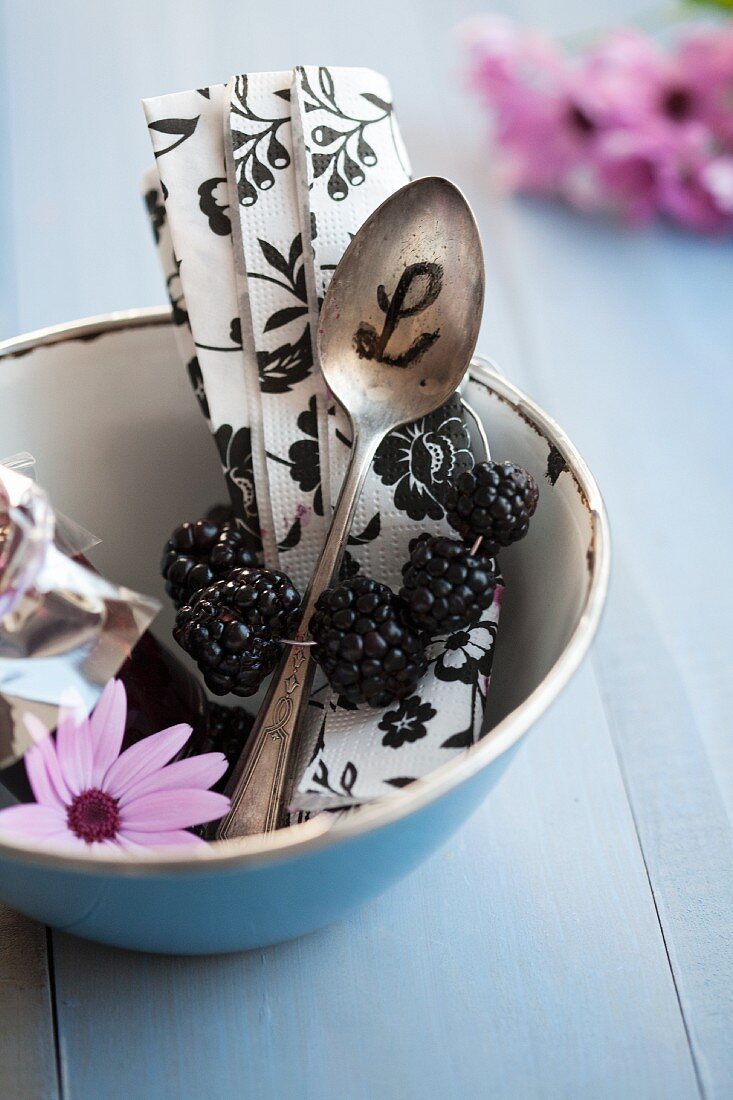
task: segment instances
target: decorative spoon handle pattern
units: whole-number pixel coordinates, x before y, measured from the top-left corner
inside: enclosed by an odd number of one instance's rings
[[[267,832],[277,828],[286,799],[291,760],[298,741],[298,731],[308,703],[315,670],[315,662],[308,647],[294,644],[286,649],[256,720],[245,750],[232,775],[227,791],[232,801],[231,809],[216,827],[215,839],[225,839]],[[339,570],[359,495],[376,449],[390,426],[376,426],[370,435],[355,434],[349,465],[325,544],[304,600],[301,626],[297,641],[306,642],[309,622],[320,593],[332,584]]]

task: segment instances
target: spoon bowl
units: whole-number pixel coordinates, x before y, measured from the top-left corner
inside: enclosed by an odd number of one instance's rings
[[[427,177],[412,182],[390,196],[364,223],[344,254],[327,291],[320,316],[318,343],[321,369],[331,391],[353,420],[392,428],[427,415],[449,398],[461,381],[478,339],[484,296],[484,270],[481,240],[471,209],[459,189],[445,178]]]

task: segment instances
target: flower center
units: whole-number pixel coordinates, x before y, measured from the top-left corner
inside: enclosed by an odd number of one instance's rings
[[[446,649],[454,650],[458,650],[466,646],[470,641],[470,635],[465,631],[457,631],[446,640]]]
[[[668,89],[664,95],[662,102],[662,109],[665,114],[674,121],[682,121],[690,115],[693,107],[693,97],[690,91],[686,88],[682,86],[675,86]]]
[[[118,801],[107,793],[99,789],[92,788],[75,796],[67,812],[67,823],[70,830],[78,837],[89,843],[113,839],[117,834],[120,824]]]
[[[577,134],[583,137],[590,136],[597,128],[594,120],[589,116],[585,110],[575,103],[571,103],[568,108],[567,117],[568,123],[571,129]]]

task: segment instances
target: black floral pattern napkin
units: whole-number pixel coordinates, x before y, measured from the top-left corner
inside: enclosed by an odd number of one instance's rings
[[[327,522],[321,485],[317,408],[325,405],[325,387],[320,373],[314,370],[311,321],[317,316],[317,303],[307,294],[302,225],[294,160],[290,102],[292,72],[239,75],[228,84],[229,115],[225,123],[229,190],[235,226],[235,256],[242,326],[250,331],[257,365],[268,494],[272,504],[273,539],[280,564],[301,591],[307,586],[325,538]]]
[[[473,743],[480,733],[499,608],[499,600],[474,631],[437,641],[431,651],[431,670],[416,694],[380,715],[369,708],[347,709],[337,697],[322,698],[326,691],[313,693],[309,756],[291,805],[299,811],[356,804],[379,797],[445,762],[452,753]],[[371,70],[307,66],[295,69],[292,100],[294,151],[300,174],[300,195],[312,232],[306,266],[321,301],[336,265],[359,227],[381,202],[410,179],[409,163],[394,112],[389,84],[382,75]],[[397,589],[401,582],[401,565],[408,558],[410,540],[424,530],[449,531],[443,504],[449,481],[474,463],[458,396],[433,414],[390,435],[381,446],[361,495],[351,538],[351,552],[365,572]],[[330,409],[327,449],[332,499],[336,498],[348,462],[348,421],[338,406]]]
[[[330,399],[319,369],[314,339],[320,305],[333,272],[354,234],[378,205],[411,177],[386,78],[367,69],[300,67],[292,72],[239,75],[223,86],[145,101],[166,210],[149,191],[148,209],[157,228],[175,315],[186,317],[202,377],[191,377],[217,434],[229,431],[229,445],[252,428],[247,472],[225,463],[231,483],[253,478],[251,523],[258,521],[266,564],[285,568],[302,589],[308,582],[348,460],[351,433],[345,415]],[[429,672],[412,697],[383,711],[346,706],[321,683],[313,693],[291,809],[296,819],[319,810],[344,808],[381,797],[436,768],[480,737],[501,601],[501,587],[480,624],[432,643]],[[435,413],[390,435],[379,449],[359,504],[348,548],[364,572],[398,589],[410,540],[424,530],[448,532],[444,503],[450,480],[474,463],[460,400],[457,395]],[[185,360],[192,350],[185,337],[178,343]],[[166,213],[171,242],[164,245]],[[227,337],[236,350],[228,359]]]

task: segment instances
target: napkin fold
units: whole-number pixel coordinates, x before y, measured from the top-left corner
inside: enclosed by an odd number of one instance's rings
[[[174,320],[189,325],[195,351],[195,362],[187,358],[186,367],[196,377],[200,369],[208,412],[237,522],[249,534],[252,547],[258,549],[267,526],[266,511],[267,499],[258,503],[256,485],[266,486],[265,470],[254,465],[262,450],[254,439],[261,427],[256,390],[256,364],[243,332],[238,309],[225,164],[223,121],[227,89],[220,85],[143,101],[159,174],[177,278],[165,264],[168,291],[173,303]]]
[[[205,386],[190,325],[189,316],[181,283],[179,270],[180,266],[174,250],[165,204],[165,194],[156,165],[144,172],[142,179],[143,195],[151,229],[156,246],[170,304],[174,336],[180,359],[185,365],[191,386],[202,413],[209,427],[213,431]]]
[[[228,114],[224,121],[230,201],[235,227],[234,236],[240,312],[243,327],[250,331],[257,367],[265,465],[278,565],[288,573],[301,592],[306,588],[325,538],[329,499],[324,501],[320,463],[324,440],[320,437],[318,411],[325,403],[325,388],[320,373],[314,370],[313,320],[317,318],[317,303],[309,296],[305,276],[304,240],[308,243],[309,226],[301,224],[291,122],[291,71],[236,76],[227,86]]]
[[[334,270],[351,239],[372,211],[411,177],[386,78],[368,69],[301,66],[291,72],[237,75],[227,85],[148,100],[145,107],[164,191],[165,210],[213,427],[223,411],[251,429],[253,474],[265,562],[284,569],[304,591],[320,549],[348,460],[351,434],[347,417],[329,395],[317,362],[316,330],[320,305]],[[503,589],[498,585],[493,604],[475,627],[432,641],[428,674],[411,697],[381,711],[345,705],[321,680],[312,693],[291,809],[297,815],[352,806],[386,795],[442,764],[480,737]],[[458,395],[430,415],[391,434],[380,446],[360,499],[348,547],[363,572],[397,590],[411,540],[422,532],[451,533],[444,513],[448,484],[474,461]],[[240,338],[236,358],[222,362],[222,327],[236,309]]]

